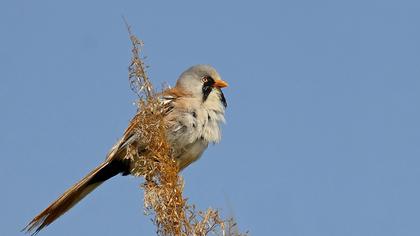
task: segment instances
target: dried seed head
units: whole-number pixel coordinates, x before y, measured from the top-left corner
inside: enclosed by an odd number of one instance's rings
[[[127,148],[127,153],[126,158],[131,159],[134,164],[130,172],[137,176],[145,176],[145,181],[141,186],[144,190],[144,210],[147,215],[153,215],[153,221],[157,228],[157,235],[206,235],[210,234],[217,235],[241,235],[236,230],[236,224],[233,219],[225,220],[221,219],[217,210],[209,209],[205,212],[197,211],[194,205],[189,205],[186,200],[182,195],[184,187],[184,182],[182,178],[179,174],[179,170],[172,156],[172,150],[166,139],[166,129],[164,121],[164,111],[149,79],[146,73],[145,66],[139,55],[143,46],[143,42],[133,35],[127,23],[126,24],[132,45],[132,56],[128,75],[131,88],[139,97],[138,103],[138,112],[133,122],[138,136],[142,138],[142,143],[134,143]],[[140,148],[143,152],[139,153]]]

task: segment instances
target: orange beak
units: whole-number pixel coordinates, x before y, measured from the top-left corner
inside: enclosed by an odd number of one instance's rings
[[[220,79],[216,80],[215,81],[215,82],[213,86],[219,88],[221,88],[228,87],[228,83]]]

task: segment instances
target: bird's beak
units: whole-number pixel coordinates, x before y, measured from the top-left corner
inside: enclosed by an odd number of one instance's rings
[[[221,88],[228,87],[228,83],[220,79],[216,79],[218,80],[215,80],[215,82],[213,86],[217,88]]]

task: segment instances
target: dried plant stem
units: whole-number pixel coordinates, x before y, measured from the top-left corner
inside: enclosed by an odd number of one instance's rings
[[[226,221],[221,219],[217,210],[209,209],[205,212],[197,211],[194,205],[189,205],[183,195],[184,182],[182,178],[179,174],[179,170],[172,156],[172,150],[166,139],[166,129],[164,121],[164,111],[159,100],[158,94],[154,92],[153,87],[146,73],[144,64],[139,55],[144,43],[132,34],[130,27],[125,20],[132,46],[132,56],[128,75],[131,88],[139,97],[138,106],[138,112],[134,121],[138,135],[143,139],[142,145],[146,144],[146,147],[141,147],[143,151],[141,153],[137,151],[140,147],[135,144],[129,147],[127,158],[131,158],[135,163],[132,174],[145,177],[145,181],[141,186],[144,190],[144,205],[145,213],[149,215],[153,215],[153,221],[157,228],[157,235],[183,235],[187,236],[194,235],[208,235],[211,233],[214,235],[241,235],[235,230],[230,230],[236,226],[232,219]]]

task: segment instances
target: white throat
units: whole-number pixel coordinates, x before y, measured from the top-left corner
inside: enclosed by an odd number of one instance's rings
[[[209,142],[218,143],[221,139],[221,130],[220,125],[225,122],[224,114],[225,108],[222,103],[220,99],[220,91],[213,90],[203,104],[203,108],[207,114],[206,120],[204,126],[202,133],[202,138]]]

